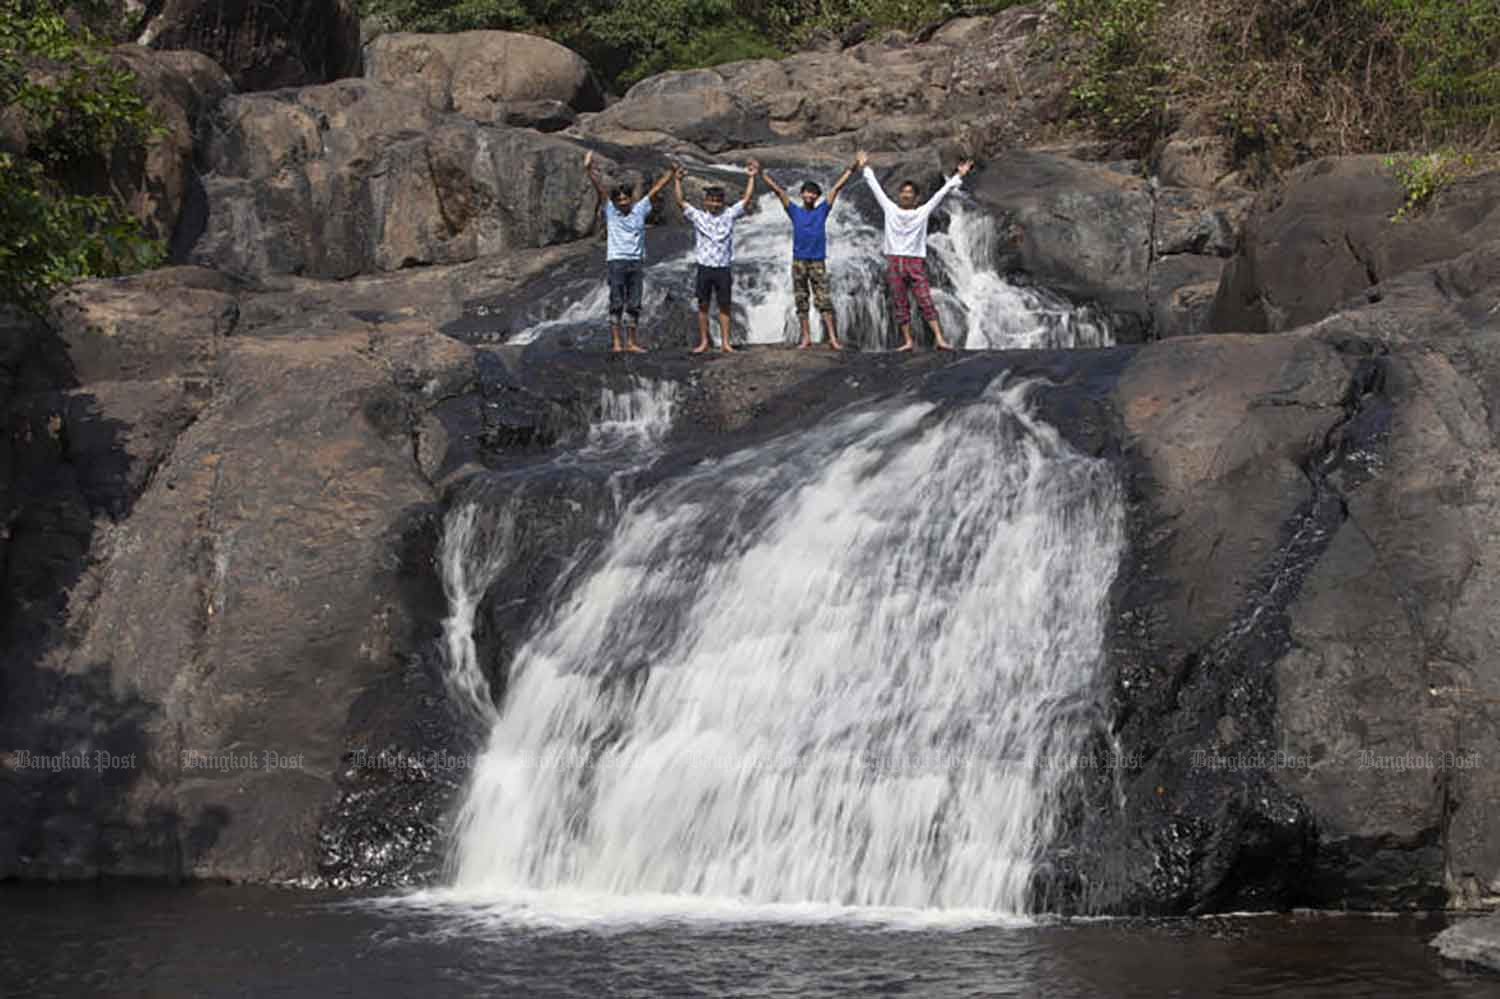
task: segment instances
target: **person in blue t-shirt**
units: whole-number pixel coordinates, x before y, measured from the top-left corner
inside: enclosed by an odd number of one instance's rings
[[[808,308],[810,300],[822,317],[827,342],[832,349],[839,350],[842,346],[838,338],[826,267],[826,224],[828,216],[840,192],[852,175],[854,169],[851,165],[843,171],[828,194],[826,201],[819,203],[821,188],[811,180],[805,182],[800,190],[801,204],[793,204],[786,191],[762,170],[761,175],[771,190],[778,196],[791,219],[794,229],[792,272],[794,298],[801,331],[800,350],[809,347],[811,342]]]
[[[620,185],[607,194],[593,163],[593,151],[587,151],[584,160],[585,168],[603,206],[607,232],[607,276],[609,291],[609,318],[613,351],[645,352],[637,341],[637,330],[641,308],[645,243],[645,226],[654,198],[673,176],[670,169],[659,178],[644,197],[635,198],[638,188],[633,192]],[[622,348],[621,331],[621,315],[625,316],[626,338]]]

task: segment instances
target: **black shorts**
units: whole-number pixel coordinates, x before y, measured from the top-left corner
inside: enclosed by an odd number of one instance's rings
[[[731,312],[732,296],[732,282],[731,269],[727,267],[707,267],[700,264],[697,269],[696,286],[696,297],[700,307],[707,308],[711,297],[716,297],[720,312]]]

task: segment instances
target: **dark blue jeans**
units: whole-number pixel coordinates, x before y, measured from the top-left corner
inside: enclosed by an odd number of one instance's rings
[[[611,260],[607,262],[609,295],[609,316],[612,324],[618,323],[622,312],[627,316],[627,325],[633,327],[638,324],[641,308],[643,277],[643,262],[639,260]]]

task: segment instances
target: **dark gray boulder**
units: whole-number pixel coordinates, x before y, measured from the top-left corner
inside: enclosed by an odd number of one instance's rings
[[[161,50],[188,49],[205,54],[224,69],[241,92],[323,83],[358,74],[360,63],[360,22],[353,0],[155,0],[147,4],[139,34],[139,43]]]
[[[1240,251],[1232,260],[1220,287],[1211,321],[1215,332],[1279,332],[1319,320],[1380,283],[1424,265],[1451,259],[1485,242],[1500,238],[1500,171],[1458,180],[1440,194],[1433,205],[1401,221],[1392,221],[1406,197],[1393,171],[1379,155],[1322,159],[1294,170],[1282,183],[1260,194],[1247,222]]]
[[[422,96],[433,110],[452,111],[484,123],[502,120],[505,107],[515,103],[556,102],[576,111],[597,111],[605,108],[604,88],[583,57],[548,39],[519,33],[496,31],[472,31],[449,34],[387,33],[375,38],[365,50],[366,76],[389,87],[410,90]]]
[[[585,175],[580,148],[531,130],[479,124],[464,116],[433,111],[419,95],[365,80],[347,80],[326,86],[228,98],[215,111],[213,135],[204,153],[207,218],[184,254],[187,261],[248,277],[288,274],[340,278],[425,264],[454,263],[511,250],[565,243],[590,234],[597,221],[597,199]]]
[[[1455,924],[1442,932],[1433,940],[1433,944],[1445,958],[1456,961],[1481,965],[1493,971],[1500,971],[1500,915],[1486,918],[1469,919]]]

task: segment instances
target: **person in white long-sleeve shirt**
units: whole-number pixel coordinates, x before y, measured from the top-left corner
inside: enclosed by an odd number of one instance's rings
[[[933,331],[936,347],[943,350],[953,349],[944,337],[931,294],[925,267],[928,222],[932,213],[949,192],[957,188],[973,166],[972,160],[963,160],[957,166],[955,174],[924,204],[917,206],[918,190],[913,182],[905,181],[898,190],[898,202],[892,202],[867,164],[869,154],[861,149],[856,156],[856,166],[862,170],[864,179],[882,209],[884,217],[884,251],[887,262],[887,283],[891,293],[894,315],[904,340],[898,351],[914,350],[908,293],[915,298],[924,320]]]

